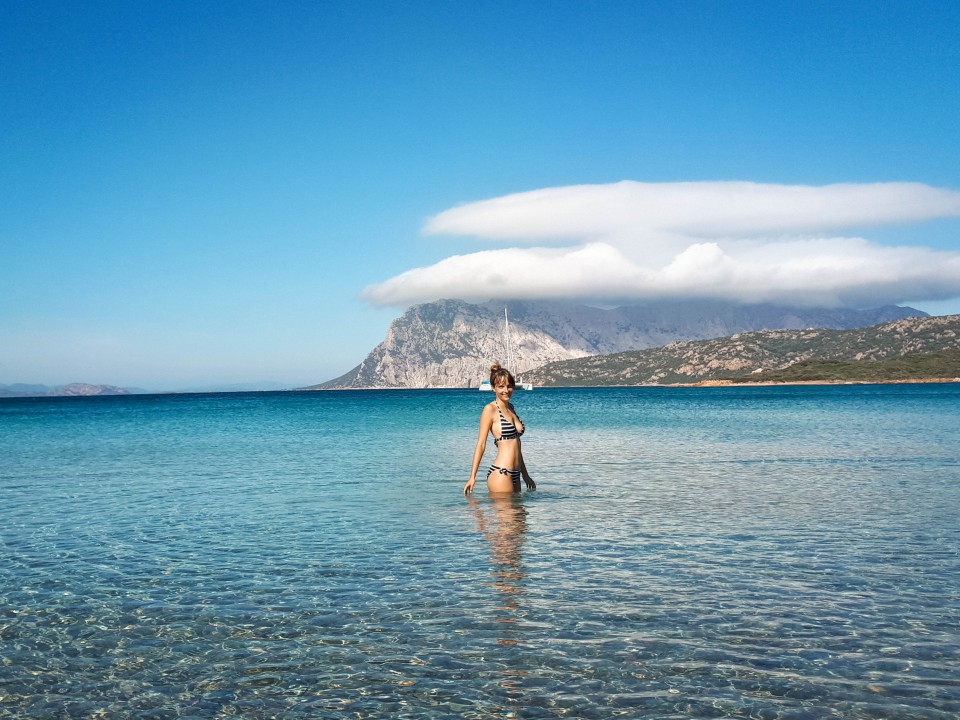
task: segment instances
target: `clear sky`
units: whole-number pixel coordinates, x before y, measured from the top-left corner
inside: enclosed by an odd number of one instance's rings
[[[0,18],[0,383],[103,383],[166,390],[252,382],[305,386],[341,375],[363,359],[407,304],[445,297],[569,297],[601,301],[694,296],[856,305],[904,302],[936,314],[960,313],[960,3],[953,1],[781,1],[333,2],[182,2],[5,0]]]

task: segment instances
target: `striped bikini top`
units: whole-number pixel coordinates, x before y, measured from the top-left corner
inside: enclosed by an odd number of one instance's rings
[[[494,435],[494,440],[495,446],[501,440],[519,439],[523,434],[525,428],[518,431],[516,425],[505,417],[498,403],[497,408],[500,419],[500,430],[501,434],[499,438]],[[520,420],[517,414],[518,421]]]

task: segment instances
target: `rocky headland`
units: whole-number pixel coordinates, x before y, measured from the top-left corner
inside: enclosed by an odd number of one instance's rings
[[[869,310],[803,308],[765,304],[749,305],[715,302],[662,302],[606,309],[570,303],[532,301],[507,303],[510,324],[511,370],[538,384],[552,384],[552,375],[539,369],[562,361],[586,361],[597,356],[656,348],[680,341],[687,342],[762,330],[819,328],[834,329],[858,328],[924,314],[911,308],[890,306]],[[473,304],[457,300],[445,300],[412,306],[389,326],[386,337],[357,367],[339,378],[303,389],[475,387],[486,377],[491,362],[508,363],[504,327],[504,303]],[[655,370],[639,380],[627,379],[627,384],[662,381],[668,374],[657,380]],[[741,362],[732,357],[724,363]]]

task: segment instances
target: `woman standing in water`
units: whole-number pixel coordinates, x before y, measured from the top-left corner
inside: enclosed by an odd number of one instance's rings
[[[469,495],[473,490],[481,461],[485,450],[488,434],[492,434],[497,448],[497,456],[487,475],[488,490],[492,493],[520,492],[522,478],[528,489],[535,489],[536,485],[525,467],[521,450],[520,437],[525,429],[510,400],[515,388],[515,379],[509,371],[498,364],[491,366],[490,382],[495,394],[495,400],[484,407],[481,413],[479,435],[474,454],[471,475],[464,488],[464,493]]]

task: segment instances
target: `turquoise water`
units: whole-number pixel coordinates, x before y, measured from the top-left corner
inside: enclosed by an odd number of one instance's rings
[[[612,718],[958,718],[960,702],[960,384],[935,385],[687,389],[543,389],[513,398],[527,426],[523,454],[540,489],[509,500],[463,496],[481,406],[491,396],[473,391],[398,391],[157,396],[0,400],[0,717],[115,718]]]

